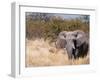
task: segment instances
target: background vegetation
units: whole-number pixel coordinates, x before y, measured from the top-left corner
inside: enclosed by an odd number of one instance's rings
[[[89,53],[86,57],[77,59],[75,60],[69,60],[68,57],[67,51],[63,49],[57,49],[55,45],[55,41],[57,38],[58,34],[62,31],[71,31],[79,29],[77,30],[83,30],[85,32],[89,33],[89,16],[87,15],[78,15],[78,17],[70,18],[65,18],[69,16],[67,15],[58,14],[42,13],[35,13],[27,12],[26,15],[26,54],[25,63],[26,67],[49,66],[55,66],[60,65],[58,66],[65,65],[76,65],[85,64],[89,64],[90,60],[89,55]],[[70,17],[73,16],[72,14]]]
[[[31,39],[41,38],[53,40],[54,41],[57,37],[58,34],[62,31],[69,31],[78,30],[76,29],[82,30],[88,33],[89,31],[89,16],[87,15],[79,15],[81,16],[76,18],[70,19],[66,19],[60,16],[56,16],[52,14],[54,13],[49,14],[51,13],[33,13],[27,12],[26,15],[26,38]]]

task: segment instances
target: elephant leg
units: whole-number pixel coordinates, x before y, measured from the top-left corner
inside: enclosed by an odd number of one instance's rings
[[[73,52],[72,53],[75,60],[77,57],[77,55],[75,55],[79,52],[78,51],[77,49],[73,49]]]

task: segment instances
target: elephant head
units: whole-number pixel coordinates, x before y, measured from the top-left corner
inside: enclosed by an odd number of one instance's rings
[[[72,58],[74,53],[75,47],[74,43],[75,37],[73,33],[74,32],[71,32],[63,31],[59,33],[56,43],[56,47],[59,48],[65,48],[68,54],[68,57],[71,58]]]
[[[63,31],[59,33],[56,43],[56,47],[59,48],[65,48],[67,43],[68,45],[70,42],[70,45],[74,48],[75,48],[74,44],[71,44],[75,38],[76,37],[74,37],[72,32]]]

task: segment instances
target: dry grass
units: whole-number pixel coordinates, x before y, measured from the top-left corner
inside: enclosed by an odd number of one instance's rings
[[[65,65],[72,65],[85,64],[89,64],[89,55],[85,56],[87,57],[77,59],[75,60],[70,60],[68,59],[68,55],[65,53],[67,52],[62,49],[59,49],[59,50],[55,48],[55,47],[54,43],[50,44],[49,43],[48,39],[47,41],[45,41],[42,39],[37,39],[33,41],[31,40],[26,40],[26,67],[41,66],[50,66]]]

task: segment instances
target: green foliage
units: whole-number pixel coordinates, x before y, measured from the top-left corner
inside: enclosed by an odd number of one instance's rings
[[[49,40],[53,41],[57,38],[58,34],[62,31],[68,31],[79,30],[83,30],[85,32],[89,32],[89,23],[82,22],[84,21],[80,18],[73,19],[65,20],[59,17],[55,17],[51,18],[51,19],[47,21],[41,20],[30,20],[32,19],[26,20],[26,37],[29,39],[42,38],[47,39],[51,39]]]

